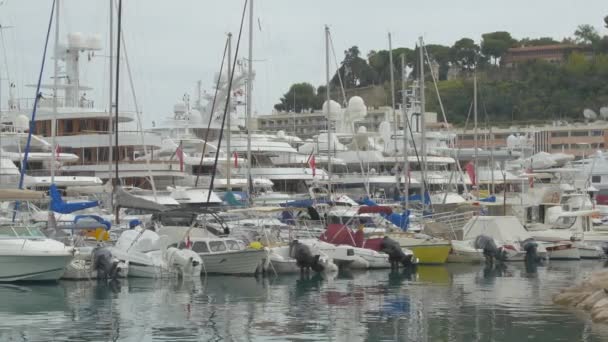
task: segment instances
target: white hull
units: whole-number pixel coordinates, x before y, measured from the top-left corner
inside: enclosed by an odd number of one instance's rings
[[[574,247],[563,249],[552,250],[551,247],[547,247],[547,254],[549,259],[562,260],[580,260],[581,258],[578,248]]]
[[[483,254],[483,250],[479,249],[475,249],[472,245],[473,241],[460,241],[455,240],[451,241],[452,247],[447,259],[447,263],[480,263],[485,261],[485,258]]]
[[[264,258],[267,256],[266,251],[262,250],[245,250],[241,251],[229,252],[224,253],[202,254],[204,253],[199,254],[203,263],[202,272],[210,274],[246,275],[254,275],[262,263]]]
[[[38,254],[40,255],[0,255],[0,282],[27,281],[57,281],[63,274],[66,266],[72,259],[72,254],[52,255]]]

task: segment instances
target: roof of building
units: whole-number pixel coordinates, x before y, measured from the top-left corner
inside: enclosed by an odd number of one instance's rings
[[[526,46],[509,48],[507,52],[513,52],[536,51],[542,51],[559,49],[563,50],[580,49],[586,49],[590,47],[572,44],[551,44],[553,45],[530,46]]]

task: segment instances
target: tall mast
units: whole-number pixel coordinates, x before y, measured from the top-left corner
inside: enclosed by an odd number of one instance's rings
[[[227,187],[228,191],[232,191],[231,184],[231,111],[232,107],[231,104],[232,100],[228,104],[226,123],[227,123],[227,129],[226,134],[227,136],[226,145],[227,178]],[[230,78],[231,73],[232,63],[232,45],[231,47],[232,34],[228,32],[228,49],[227,55],[228,66],[227,70]],[[229,94],[232,89],[228,89]]]
[[[54,184],[55,180],[55,173],[57,159],[56,150],[56,121],[58,109],[58,103],[57,105],[58,98],[57,94],[58,90],[58,81],[59,67],[58,63],[59,57],[59,13],[60,1],[56,0],[55,5],[55,31],[54,54],[54,67],[53,90],[53,116],[51,122],[51,139],[52,151],[51,174],[51,184]]]
[[[252,66],[253,60],[253,10],[254,2],[253,0],[249,0],[249,38],[248,61],[247,87],[246,110],[247,143],[247,190],[248,198],[251,204],[251,191],[253,187],[251,175],[252,160],[251,159],[251,134],[252,100],[252,94],[253,70]]]
[[[117,154],[115,162],[115,180],[116,184],[114,188],[116,189],[120,184],[119,171],[119,164],[120,154],[118,136],[118,124],[119,106],[120,62],[120,54],[121,46],[120,42],[121,38],[122,20],[122,0],[118,0],[118,14],[117,37],[116,60],[116,75],[115,98],[115,112],[114,127],[115,145],[117,149]],[[119,208],[120,207],[116,206],[116,212],[115,217],[116,223],[119,223]]]
[[[475,181],[477,188],[477,197],[479,197],[479,179],[477,167],[478,155],[478,119],[477,96],[477,85],[476,68],[473,75],[473,88],[474,94],[473,98],[474,116],[474,165],[473,163],[474,169]]]
[[[328,188],[331,193],[332,186],[331,182],[332,170],[332,161],[331,140],[332,136],[331,133],[330,106],[330,72],[329,68],[330,52],[330,47],[329,43],[330,31],[328,26],[326,24],[325,29],[325,34],[326,56],[325,60],[326,64],[326,107],[327,129],[328,151]]]
[[[403,127],[403,140],[404,147],[403,151],[404,161],[404,168],[403,172],[404,178],[404,195],[405,205],[406,211],[409,206],[409,171],[408,148],[408,144],[409,122],[407,115],[406,92],[406,72],[405,55],[401,53],[402,84],[401,86],[402,90],[402,103]]]
[[[419,70],[420,104],[420,116],[421,148],[421,189],[422,191],[421,196],[423,205],[423,209],[426,209],[426,140],[425,107],[425,85],[424,66],[423,39],[421,36],[419,39],[419,54],[420,52],[419,61]]]
[[[114,0],[109,0],[110,7],[109,18],[109,87],[109,91],[108,95],[109,99],[108,108],[108,154],[108,180],[111,184],[112,180],[113,146],[113,118],[112,116],[114,83],[113,78],[113,55],[114,51],[113,42],[114,37],[113,36],[113,19],[114,13],[113,4]],[[112,206],[113,198],[114,197],[110,196],[110,201]]]
[[[392,43],[391,34],[389,31],[388,35],[389,49],[390,78],[391,96],[391,108],[393,119],[393,136],[396,137],[397,127],[397,118],[395,108],[396,103],[395,102],[395,94],[394,73],[394,69],[392,49]],[[394,148],[396,153],[398,151],[397,142],[396,138],[394,138]]]

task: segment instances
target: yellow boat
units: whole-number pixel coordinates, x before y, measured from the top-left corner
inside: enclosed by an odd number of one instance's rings
[[[406,248],[411,250],[416,258],[418,258],[420,264],[442,264],[446,263],[449,253],[451,249],[451,245],[449,241],[435,238],[431,239],[421,239],[413,237],[411,234],[405,233],[390,233],[386,236],[398,242],[402,248]]]

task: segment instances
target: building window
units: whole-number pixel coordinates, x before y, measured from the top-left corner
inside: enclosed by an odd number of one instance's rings
[[[592,183],[601,183],[601,176],[597,175],[593,175],[591,181],[592,179]]]
[[[551,137],[568,137],[568,131],[556,131],[558,132],[553,132],[551,133]]]
[[[587,131],[571,131],[571,136],[575,136],[579,137],[584,136],[588,136],[589,134],[589,132]]]
[[[595,130],[591,131],[591,136],[603,136],[604,131],[602,130]]]
[[[567,145],[563,144],[552,144],[551,147],[552,150],[560,150],[561,152],[562,148],[567,148]]]

